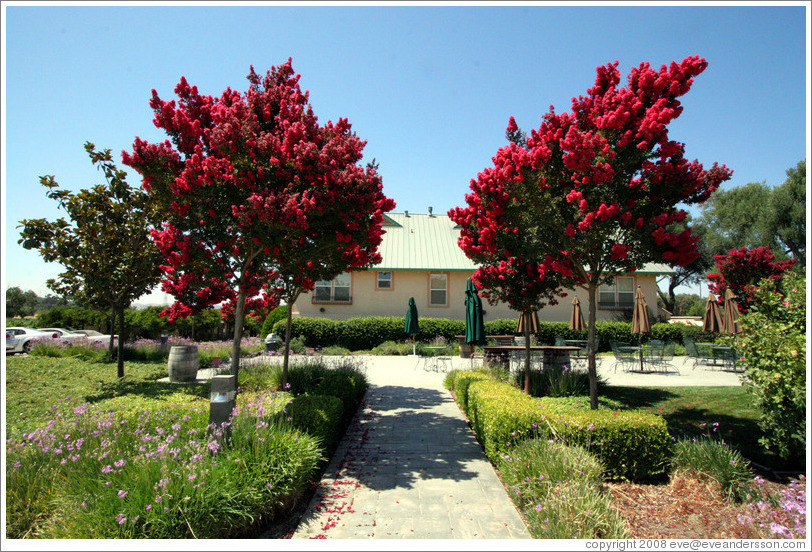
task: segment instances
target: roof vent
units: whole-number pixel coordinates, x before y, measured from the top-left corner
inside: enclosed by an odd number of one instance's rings
[[[409,217],[409,213],[408,210],[405,210],[404,212],[404,216],[407,217]]]
[[[431,206],[428,207],[428,212],[429,216],[432,216],[433,207]]]

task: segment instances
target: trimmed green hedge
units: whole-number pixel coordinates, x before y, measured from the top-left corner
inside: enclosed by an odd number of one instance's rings
[[[559,439],[565,443],[581,445],[596,454],[607,468],[607,477],[613,479],[646,480],[666,473],[671,452],[672,441],[663,418],[643,411],[601,409],[594,411],[574,407],[572,401],[548,397],[542,398],[530,397],[509,384],[490,380],[485,374],[472,372],[470,376],[460,372],[446,379],[447,385],[453,386],[461,407],[468,417],[473,429],[489,457],[495,459],[518,442],[531,438]]]
[[[324,347],[337,345],[353,351],[371,349],[388,341],[401,342],[412,339],[404,331],[405,317],[369,317],[344,320],[310,317],[294,317],[291,323],[291,339],[302,337],[307,347]],[[631,332],[631,324],[626,322],[598,321],[595,326],[599,352],[610,351],[609,341],[619,341],[634,344],[654,339],[681,344],[683,336],[690,336],[699,341],[710,341],[713,336],[702,331],[701,327],[678,324],[659,323],[652,325],[652,332],[641,338]],[[465,333],[465,323],[461,320],[430,318],[421,318],[419,322],[420,332],[416,337],[417,341],[427,342],[439,337],[451,340]],[[553,344],[557,335],[568,339],[587,339],[587,331],[570,330],[568,322],[540,322],[537,338],[539,343]],[[501,319],[485,322],[485,335],[515,335],[517,321],[513,319]],[[285,320],[280,320],[273,325],[273,332],[282,338],[285,334]]]
[[[321,445],[328,453],[332,452],[343,432],[344,408],[341,399],[333,396],[321,395],[301,395],[294,398],[286,408],[287,414],[291,419],[293,426],[309,434],[318,439]]]

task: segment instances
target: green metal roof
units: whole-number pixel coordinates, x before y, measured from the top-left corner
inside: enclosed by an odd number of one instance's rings
[[[376,270],[414,270],[473,271],[478,267],[467,258],[457,243],[460,231],[456,224],[446,215],[390,213],[386,216],[392,222],[384,225],[385,232],[379,251],[382,257],[382,262],[376,266]]]
[[[459,226],[446,215],[437,215],[405,213],[388,213],[385,218],[384,225],[385,232],[379,250],[383,260],[374,270],[426,270],[449,271],[473,271],[478,267],[463,252],[457,244],[460,233]],[[661,263],[648,263],[635,272],[639,274],[649,274],[668,275],[673,274],[673,268]]]

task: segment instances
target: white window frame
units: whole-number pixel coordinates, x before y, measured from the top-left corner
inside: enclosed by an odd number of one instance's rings
[[[393,280],[394,280],[392,271],[378,271],[376,277],[376,290],[390,291],[394,289]],[[388,275],[388,278],[382,278],[382,275]]]
[[[320,280],[315,283],[312,302],[323,304],[348,304],[352,303],[352,274],[348,271],[337,276],[332,280]],[[325,297],[325,292],[329,293],[329,297]]]
[[[611,280],[601,285],[599,289],[598,303],[599,309],[631,309],[634,307],[635,285],[635,278],[632,276],[616,276]]]
[[[448,274],[444,273],[429,273],[429,296],[428,301],[430,307],[448,307]],[[443,303],[435,302],[434,299],[435,292],[443,292]],[[436,279],[441,279],[445,282],[443,288],[437,287],[433,287]]]

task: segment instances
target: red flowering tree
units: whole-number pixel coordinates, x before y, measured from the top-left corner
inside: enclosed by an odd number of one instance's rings
[[[534,203],[536,196],[535,185],[528,179],[520,178],[519,168],[527,151],[515,142],[524,143],[512,117],[506,135],[511,144],[502,149],[494,159],[495,167],[484,169],[471,184],[472,194],[466,194],[467,208],[456,208],[449,211],[449,217],[462,226],[459,243],[466,255],[480,265],[471,278],[490,304],[505,303],[523,315],[531,315],[545,306],[557,304],[557,297],[566,295],[561,285],[562,277],[571,274],[567,257],[550,248],[544,236],[538,233],[540,210],[526,208]],[[525,344],[524,391],[530,394],[530,324],[524,324]]]
[[[784,273],[793,267],[795,259],[777,262],[774,253],[767,247],[759,247],[751,249],[744,247],[736,249],[732,249],[725,255],[715,255],[718,272],[706,275],[710,281],[709,290],[723,298],[727,289],[731,289],[737,299],[736,302],[741,313],[748,312],[757,285],[764,279],[774,280],[776,286],[779,285]]]
[[[317,265],[322,255],[341,259],[343,266],[329,265],[333,271],[368,265],[378,260],[377,246],[381,241],[383,213],[394,208],[394,203],[383,195],[380,178],[372,167],[358,167],[365,143],[352,133],[346,118],[320,126],[290,61],[259,76],[252,67],[247,77],[251,86],[242,94],[228,88],[218,97],[202,95],[182,77],[175,89],[179,101],[163,101],[153,89],[150,105],[155,113],[154,123],[165,130],[171,139],[155,145],[136,138],[132,153],[123,152],[123,160],[143,176],[143,186],[161,207],[165,221],[151,233],[165,257],[163,287],[177,299],[164,313],[172,320],[225,301],[226,312],[233,308],[235,319],[232,374],[238,374],[240,345],[246,308],[256,302],[261,309],[278,302],[277,278],[287,278],[286,267]],[[312,286],[312,278],[330,275],[308,271],[291,277],[306,289]]]
[[[537,130],[531,131],[524,144],[514,142],[500,149],[493,160],[496,167],[471,185],[473,193],[465,196],[469,207],[450,213],[463,227],[459,244],[468,255],[487,245],[492,236],[512,221],[503,217],[504,205],[516,203],[532,214],[533,223],[524,231],[531,232],[539,246],[533,259],[540,263],[549,257],[557,261],[552,269],[570,284],[583,286],[589,293],[588,322],[590,397],[591,408],[597,409],[597,381],[595,365],[595,329],[597,289],[616,274],[633,271],[647,262],[659,260],[685,266],[696,258],[697,239],[687,230],[677,233],[666,230],[670,225],[685,220],[687,213],[676,205],[703,203],[732,172],[716,164],[709,170],[684,158],[684,145],[669,139],[667,125],[683,112],[678,98],[689,91],[694,77],[704,70],[708,63],[696,55],[654,70],[646,62],[631,70],[626,87],[619,88],[618,62],[598,67],[595,85],[585,95],[572,99],[572,112],[557,114],[552,106]],[[531,186],[533,194],[511,197],[512,188]],[[518,137],[523,136],[512,120],[508,131]],[[494,191],[483,196],[482,186]],[[489,195],[501,196],[495,203]]]

